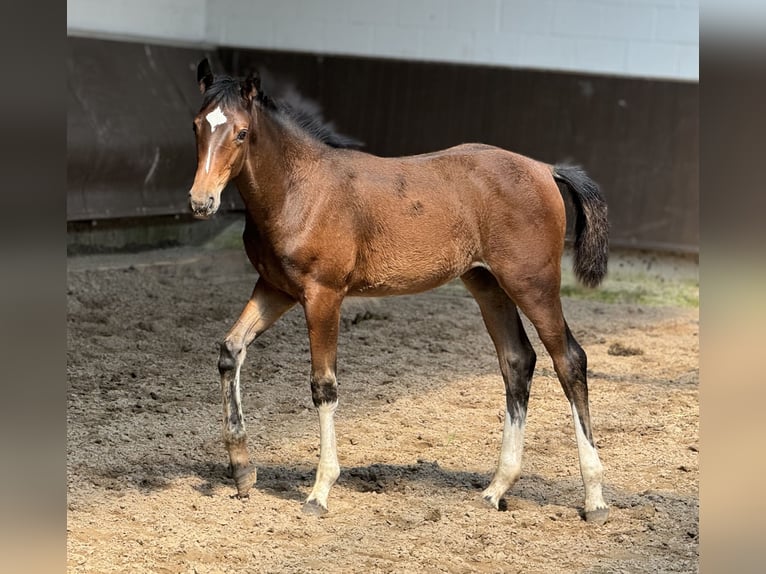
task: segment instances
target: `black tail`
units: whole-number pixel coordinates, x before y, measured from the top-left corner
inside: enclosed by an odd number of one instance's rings
[[[609,224],[607,218],[607,206],[597,184],[578,166],[555,165],[552,170],[554,179],[565,184],[570,191],[576,213],[574,253],[574,271],[577,278],[586,286],[594,287],[600,284],[607,272],[609,232]]]

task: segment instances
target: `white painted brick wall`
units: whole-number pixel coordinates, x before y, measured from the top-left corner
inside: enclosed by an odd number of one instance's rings
[[[507,0],[501,3],[500,31],[507,36],[522,34],[551,35],[557,2],[553,1],[541,0],[537,2],[515,1]]]
[[[496,27],[498,20],[498,6],[499,4],[497,0],[451,0],[448,2],[444,2],[448,11],[448,30],[455,31],[462,31],[480,33],[488,33],[496,31]]]
[[[699,0],[68,0],[68,29],[72,32],[112,33],[209,43],[218,45],[470,63],[689,80],[699,79]]]
[[[67,0],[67,33],[87,35],[109,35],[125,37],[154,38],[167,41],[203,43],[207,36],[205,26],[207,0]]]
[[[423,29],[436,28],[447,28],[449,15],[447,10],[443,9],[445,4],[444,0],[399,0],[397,9],[398,13],[397,23],[402,27]]]
[[[681,44],[698,44],[699,40],[699,9],[687,9],[663,8],[657,10],[656,16],[657,18],[656,39],[660,41],[673,42]]]

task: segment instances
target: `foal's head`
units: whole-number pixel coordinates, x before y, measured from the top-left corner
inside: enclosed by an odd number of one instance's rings
[[[362,146],[361,142],[337,132],[331,122],[325,121],[317,104],[303,97],[289,86],[284,85],[278,98],[266,96],[261,89],[260,79],[251,75],[242,80],[226,76],[213,76],[208,60],[204,59],[198,66],[197,77],[200,89],[203,95],[203,104],[193,123],[197,144],[198,164],[195,179],[189,194],[191,208],[195,216],[204,219],[214,214],[220,206],[221,192],[228,182],[239,175],[255,141],[255,118],[267,116],[278,119],[279,123],[290,126],[291,137],[318,145],[336,148],[358,148]]]
[[[193,128],[196,136],[198,165],[193,185],[189,193],[190,205],[195,217],[205,219],[214,214],[220,206],[221,192],[228,182],[239,174],[244,163],[252,136],[252,105],[259,92],[259,80],[251,76],[242,81],[224,75],[214,78],[208,60],[204,59],[199,65],[197,73],[199,86],[203,96],[203,105],[193,121]]]

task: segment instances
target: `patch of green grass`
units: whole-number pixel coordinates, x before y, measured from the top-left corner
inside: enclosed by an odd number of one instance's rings
[[[592,289],[581,286],[575,280],[573,276],[567,274],[562,281],[561,296],[614,304],[632,304],[652,306],[670,306],[694,308],[699,308],[699,280],[691,279],[664,280],[661,278],[638,274],[607,278],[601,286]]]

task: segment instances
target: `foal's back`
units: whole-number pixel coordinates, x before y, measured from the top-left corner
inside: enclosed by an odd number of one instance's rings
[[[355,254],[349,289],[351,295],[379,295],[417,292],[432,288],[461,275],[474,266],[490,266],[493,259],[524,258],[524,251],[545,251],[555,259],[560,258],[565,225],[563,200],[548,165],[496,147],[482,144],[465,144],[438,152],[398,158],[382,158],[355,151],[339,150],[327,165],[332,174],[329,194],[338,198],[327,202],[329,210],[343,204],[349,211],[348,224],[353,231]]]

